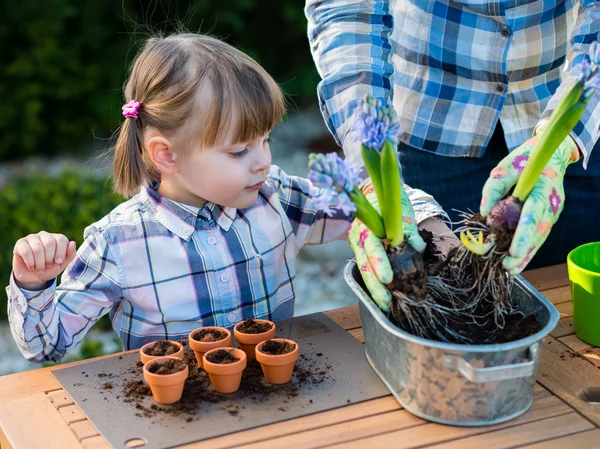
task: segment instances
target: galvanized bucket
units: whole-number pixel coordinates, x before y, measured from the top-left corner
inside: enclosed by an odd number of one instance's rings
[[[357,295],[364,334],[366,357],[374,370],[403,407],[410,412],[422,418],[439,423],[464,426],[478,426],[494,424],[512,419],[524,413],[531,405],[543,338],[555,327],[559,319],[559,314],[552,304],[521,276],[517,277],[512,293],[512,303],[525,313],[533,313],[544,328],[527,338],[500,344],[472,345],[442,343],[424,339],[405,332],[393,325],[375,304],[362,286],[359,273],[354,262],[349,262],[345,268],[344,275],[347,283]]]

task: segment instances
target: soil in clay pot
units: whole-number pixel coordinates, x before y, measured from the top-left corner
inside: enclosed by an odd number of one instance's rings
[[[151,360],[144,365],[143,372],[144,378],[150,387],[153,396],[155,401],[160,404],[171,404],[180,400],[183,392],[185,381],[189,374],[189,370],[187,362],[183,360],[171,357],[163,357]]]
[[[220,393],[232,393],[238,390],[240,385],[243,371],[246,367],[247,363],[247,358],[245,353],[241,349],[233,348],[221,348],[211,350],[204,354],[203,363],[204,368],[208,373],[214,390]]]
[[[167,340],[160,340],[158,341],[149,343],[143,346],[140,350],[140,360],[145,363],[158,357],[174,357],[182,359],[184,354],[183,347],[180,343]]]
[[[432,340],[463,344],[497,344],[525,338],[541,330],[542,326],[533,315],[525,315],[518,310],[510,310],[503,318],[501,325],[497,322],[495,313],[497,300],[489,294],[482,300],[478,301],[474,307],[456,314],[440,312],[444,310],[454,310],[472,302],[472,290],[461,293],[455,292],[451,301],[447,295],[441,294],[431,295],[431,284],[429,284],[430,297],[425,300],[420,283],[409,282],[411,272],[406,275],[395,278],[393,287],[407,293],[413,289],[413,296],[422,300],[422,304],[412,304],[411,310],[418,310],[414,316],[410,316],[394,294],[388,318],[401,329],[413,334]],[[432,233],[421,229],[420,234],[426,242],[427,246],[422,258],[428,276],[449,279],[456,279],[456,272],[464,269],[457,266],[456,255],[458,248],[454,249],[444,258],[436,247]],[[419,326],[419,331],[415,332],[415,326]],[[427,332],[426,336],[419,333],[423,331]],[[402,266],[396,265],[395,270]],[[431,301],[435,303],[433,307]]]
[[[299,355],[298,346],[294,341],[283,339],[272,339],[258,344],[256,348],[256,360],[260,363],[267,382],[274,384],[283,384],[289,382],[291,379],[295,363]]]
[[[198,363],[200,367],[203,367],[203,355],[210,350],[222,347],[231,347],[231,332],[225,328],[215,327],[205,327],[198,330],[192,331],[188,339],[190,347],[194,351]]]
[[[234,328],[234,335],[241,348],[246,353],[248,360],[253,360],[255,357],[255,346],[263,341],[271,339],[276,336],[276,330],[275,326],[271,321],[263,320],[246,319],[245,321],[237,324]]]

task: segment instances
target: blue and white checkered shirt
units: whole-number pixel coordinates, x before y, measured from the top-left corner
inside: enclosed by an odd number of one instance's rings
[[[505,132],[508,148],[513,149],[530,138],[537,124],[548,117],[571,83],[560,83],[569,78],[572,65],[581,61],[600,29],[600,2],[585,0],[456,0],[385,0],[363,1],[339,0],[307,0],[306,12],[311,50],[322,80],[318,87],[321,108],[328,127],[351,160],[360,164],[360,147],[347,138],[351,123],[348,119],[358,100],[366,94],[381,98],[394,105],[404,130],[403,141],[413,147],[442,155],[478,157],[482,155],[499,118]],[[590,100],[587,110],[571,135],[587,158],[597,138],[600,121],[599,95],[597,91]]]
[[[321,192],[306,179],[290,176],[273,166],[255,204],[245,209],[224,208],[209,202],[201,209],[170,201],[148,187],[119,206],[103,219],[87,228],[76,257],[62,275],[62,283],[58,288],[55,281],[47,290],[33,291],[19,289],[12,275],[7,289],[9,320],[14,339],[25,357],[33,361],[60,361],[68,351],[81,341],[91,326],[104,314],[109,313],[114,329],[122,340],[124,349],[137,348],[148,342],[163,339],[183,339],[192,330],[205,325],[232,327],[236,322],[249,317],[277,320],[294,316],[294,283],[297,253],[305,245],[322,243],[346,237],[351,219],[339,213],[330,218],[314,208],[314,199]],[[408,189],[419,222],[441,213],[439,206],[423,191]]]

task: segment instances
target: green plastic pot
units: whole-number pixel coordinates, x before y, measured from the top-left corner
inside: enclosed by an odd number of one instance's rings
[[[574,326],[576,334],[582,341],[595,346],[600,346],[600,241],[582,245],[574,249],[568,254],[567,261],[573,307]]]

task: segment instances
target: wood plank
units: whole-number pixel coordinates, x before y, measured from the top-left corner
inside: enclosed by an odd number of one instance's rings
[[[548,290],[544,290],[543,295],[551,302],[556,305],[567,302],[571,303],[571,295],[570,286],[563,287],[553,288]]]
[[[272,439],[286,434],[313,430],[336,425],[346,422],[353,422],[357,420],[401,410],[400,404],[391,395],[386,397],[354,404],[341,408],[330,410],[320,413],[244,431],[184,446],[181,448],[208,449],[221,449],[239,446],[245,444]]]
[[[427,449],[499,449],[512,448],[516,446],[538,442],[575,433],[594,428],[593,424],[586,420],[576,413],[570,413],[568,414],[533,422],[496,431],[482,434],[462,439],[431,446]]]
[[[348,331],[350,334],[362,343],[364,343],[364,333],[362,328],[357,328],[359,329],[353,329]]]
[[[563,343],[574,351],[580,354],[593,364],[600,368],[600,348],[591,345],[586,343],[581,340],[575,335],[571,335],[558,339]]]
[[[600,385],[600,370],[583,357],[575,353],[560,341],[548,335],[545,339],[540,361],[540,372],[537,379],[539,383],[568,404],[596,425],[600,427],[600,408],[589,404],[576,396],[586,389]]]
[[[558,311],[560,315],[560,320],[567,318],[572,317],[572,306],[571,302],[566,302],[568,303],[563,303],[555,305],[555,306]]]
[[[574,334],[575,330],[574,331],[573,317],[567,317],[569,318],[560,319],[555,329],[549,334],[556,338],[562,337]]]
[[[341,442],[354,440],[373,436],[385,431],[393,431],[423,425],[425,421],[404,410],[396,411],[321,428],[314,430],[290,435],[235,447],[247,449],[262,449],[267,445],[269,449],[287,449],[291,447],[300,447],[304,449],[309,449],[321,447]]]
[[[519,447],[522,449],[600,449],[600,429],[595,429],[593,430],[587,431],[551,440]]]
[[[2,376],[0,376],[0,403],[28,396],[33,393],[42,392],[48,392],[62,389],[62,387],[55,379],[51,372],[56,369],[60,369],[66,367],[70,367],[90,362],[90,360],[83,360],[66,364],[60,364],[55,366],[37,369],[29,371]],[[131,350],[126,352],[120,352],[99,357],[92,359],[95,361],[118,356],[132,352],[136,352],[139,350]]]
[[[562,416],[572,413],[572,409],[554,395],[539,400],[535,400],[529,410],[524,414],[510,421],[491,426],[475,427],[468,427],[450,426],[433,423],[427,423],[423,425],[393,432],[389,432],[364,440],[356,440],[334,447],[368,447],[372,449],[380,448],[385,449],[392,447],[396,449],[408,449],[432,445],[493,431],[510,428],[515,426],[558,416]]]
[[[547,267],[524,271],[523,276],[538,290],[543,291],[554,288],[568,286],[570,285],[568,277],[567,265],[566,263]]]
[[[74,404],[74,402],[65,390],[62,389],[53,391],[47,393],[49,398],[56,408],[58,409],[65,406]]]
[[[110,449],[111,447],[100,435],[92,437],[83,439],[81,442],[81,446],[85,449]]]
[[[75,422],[69,425],[69,428],[78,440],[81,441],[86,438],[100,435],[96,428],[92,425],[90,421],[86,420],[81,421]]]
[[[362,326],[360,318],[360,313],[357,305],[352,305],[340,308],[326,311],[323,313],[326,315],[342,327],[347,330],[354,329]]]
[[[75,422],[82,421],[87,419],[81,410],[74,404],[72,405],[65,406],[58,409],[59,414],[61,415],[67,424],[71,424]]]
[[[0,407],[0,420],[7,445],[17,449],[22,448],[32,449],[41,448],[71,449],[72,448],[81,448],[75,436],[63,420],[46,394],[41,392],[8,402],[3,403]]]

